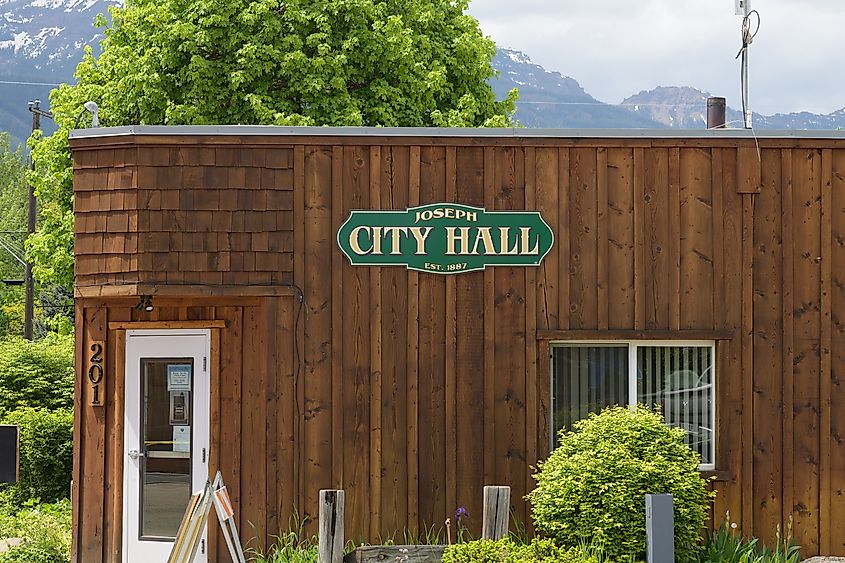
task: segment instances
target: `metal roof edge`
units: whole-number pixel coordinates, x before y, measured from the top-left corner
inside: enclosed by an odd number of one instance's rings
[[[263,125],[180,125],[174,126],[152,125],[133,125],[129,126],[77,129],[71,130],[69,139],[84,139],[129,136],[163,136],[167,135],[190,136],[278,136],[286,137],[311,136],[380,137],[451,137],[578,138],[604,138],[703,139],[707,138],[724,139],[738,138],[743,139],[845,139],[845,130],[761,130],[734,129],[690,130],[656,129],[636,129],[488,128],[360,127],[294,127]]]

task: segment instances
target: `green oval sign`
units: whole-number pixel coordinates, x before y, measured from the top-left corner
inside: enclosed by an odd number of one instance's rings
[[[337,233],[337,243],[352,265],[381,266],[401,265],[413,270],[445,274],[482,270],[489,266],[537,266],[551,249],[554,239],[551,229],[538,212],[518,211],[487,211],[482,208],[450,203],[437,203],[410,208],[403,211],[393,210],[352,211]]]

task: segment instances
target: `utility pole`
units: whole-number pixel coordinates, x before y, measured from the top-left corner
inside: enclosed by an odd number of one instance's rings
[[[32,263],[27,259],[25,269],[25,310],[24,337],[29,340],[33,340],[34,306],[34,284],[32,272]],[[36,214],[37,204],[33,182],[28,182],[28,212],[27,231],[28,235],[34,234],[36,227]],[[40,129],[40,121],[42,116],[52,119],[52,113],[40,109],[40,99],[28,102],[28,108],[32,115],[32,133]],[[30,170],[35,171],[34,159],[30,153]]]

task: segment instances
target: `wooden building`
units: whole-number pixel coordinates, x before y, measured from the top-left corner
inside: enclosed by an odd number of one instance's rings
[[[148,544],[166,548],[170,519],[193,485],[178,477],[222,470],[244,538],[278,533],[293,519],[315,517],[319,488],[346,490],[346,538],[373,540],[441,523],[463,505],[477,527],[483,484],[510,484],[517,516],[530,520],[523,495],[532,488],[531,467],[550,453],[554,426],[566,425],[600,403],[651,398],[670,409],[678,383],[697,408],[677,416],[697,438],[706,473],[715,476],[717,524],[727,509],[743,531],[771,541],[777,526],[791,519],[804,554],[845,554],[845,388],[845,136],[841,132],[803,133],[590,131],[362,129],[138,126],[73,132],[76,280],[77,376],[73,506],[75,558],[86,563],[137,560]],[[556,239],[538,267],[500,266],[448,276],[385,265],[353,266],[338,247],[337,234],[352,210],[403,210],[426,204],[462,204],[491,211],[539,211]],[[697,358],[657,369],[654,387],[646,394],[648,366],[683,348]],[[212,530],[206,549],[209,561],[223,560],[225,548]],[[608,365],[628,361],[613,386]]]

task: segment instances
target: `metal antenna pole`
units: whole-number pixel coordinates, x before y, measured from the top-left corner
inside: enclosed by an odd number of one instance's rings
[[[744,55],[745,59],[745,63],[743,69],[743,82],[745,106],[744,123],[746,129],[752,129],[752,112],[749,99],[748,71],[749,67],[749,49],[746,47]],[[749,0],[745,0],[743,3],[744,13],[744,21],[748,23],[748,18],[751,10]]]
[[[759,30],[760,24],[760,14],[751,8],[751,0],[735,0],[735,14],[743,17],[741,29],[742,41],[742,47],[737,55],[737,59],[741,58],[741,83],[742,109],[744,126],[747,130],[752,128],[752,118],[753,114],[750,108],[749,97],[749,47],[753,40]],[[751,14],[756,15],[756,28],[752,33],[751,26]]]

